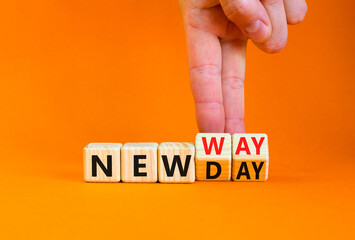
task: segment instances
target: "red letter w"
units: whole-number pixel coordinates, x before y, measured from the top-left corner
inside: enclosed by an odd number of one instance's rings
[[[221,140],[218,147],[217,144],[216,137],[212,137],[210,142],[209,146],[207,146],[207,142],[206,137],[202,137],[202,139],[206,155],[210,155],[212,150],[212,146],[214,146],[216,154],[219,155],[221,154],[222,149],[225,137],[221,137]]]

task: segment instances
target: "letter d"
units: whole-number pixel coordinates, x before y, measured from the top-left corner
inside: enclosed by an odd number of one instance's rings
[[[221,173],[221,165],[217,162],[207,162],[206,171],[206,179],[215,179],[219,177]],[[217,169],[217,171],[215,175],[211,176],[211,165],[214,165]]]

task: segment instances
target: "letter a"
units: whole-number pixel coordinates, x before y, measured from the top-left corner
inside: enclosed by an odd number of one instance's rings
[[[249,148],[245,137],[241,137],[239,141],[239,143],[237,149],[235,153],[237,156],[240,152],[241,151],[246,151],[246,154],[249,155],[251,154]],[[241,146],[244,145],[244,147]]]

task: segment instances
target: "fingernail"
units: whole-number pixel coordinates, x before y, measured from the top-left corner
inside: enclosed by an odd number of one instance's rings
[[[267,26],[260,20],[258,20],[253,23],[245,28],[245,30],[248,35],[252,40],[257,41],[257,42],[267,40],[264,38],[266,38],[268,31]]]

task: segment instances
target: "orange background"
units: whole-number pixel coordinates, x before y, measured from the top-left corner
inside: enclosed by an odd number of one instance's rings
[[[267,133],[269,137],[270,157],[269,181],[262,183],[221,183],[199,182],[189,185],[142,184],[88,184],[83,182],[82,148],[90,142],[193,141],[198,130],[195,121],[193,100],[189,84],[187,58],[183,27],[177,0],[87,1],[13,1],[1,1],[0,14],[0,78],[1,123],[0,228],[0,238],[93,239],[115,238],[166,239],[220,239],[228,236],[234,239],[263,237],[288,239],[311,238],[349,238],[354,226],[354,137],[355,133],[354,32],[354,1],[313,0],[308,2],[309,11],[303,24],[289,27],[289,41],[285,50],[275,55],[267,55],[249,43],[247,58],[246,83],[246,131]]]

